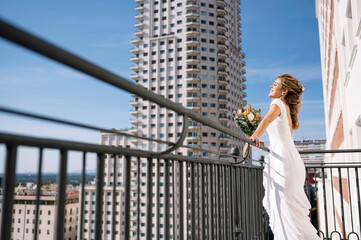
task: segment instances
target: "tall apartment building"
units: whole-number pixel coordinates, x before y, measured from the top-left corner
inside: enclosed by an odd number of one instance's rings
[[[138,37],[131,41],[135,46],[131,51],[134,55],[131,60],[135,64],[130,68],[135,72],[130,77],[138,84],[160,95],[210,118],[235,131],[240,131],[231,118],[233,110],[239,109],[245,97],[245,75],[242,47],[239,0],[135,0],[140,5],[135,9],[139,14],[135,17],[139,22],[135,25],[139,30],[134,34]],[[180,205],[173,197],[177,195],[178,188],[172,188],[167,197],[164,182],[164,171],[165,161],[153,161],[152,214],[152,223],[146,222],[146,193],[147,159],[131,159],[131,210],[130,235],[132,239],[145,239],[146,225],[152,224],[152,239],[164,239],[165,221],[170,221],[170,239],[179,239],[179,216],[177,209]],[[183,125],[182,116],[148,101],[133,95],[134,99],[130,104],[135,108],[130,112],[135,118],[130,121],[135,127],[124,132],[167,141],[176,142],[181,133]],[[226,153],[234,146],[243,147],[240,142],[191,120],[189,124],[187,137],[184,144],[218,152],[220,155],[181,148],[174,153],[179,154],[226,160],[222,153]],[[125,158],[115,160],[108,155],[105,162],[105,191],[111,191],[113,184],[117,184],[117,204],[122,205],[123,177]],[[167,149],[166,145],[102,132],[99,143],[106,145],[136,148],[158,152]],[[88,200],[94,190],[92,186],[86,186],[85,191],[87,204],[85,205],[86,219],[94,219],[95,215],[91,213],[92,201]],[[165,197],[170,198],[170,219],[164,219]],[[170,168],[170,186],[179,186],[173,180],[179,178],[179,173]],[[104,239],[109,237],[103,224]],[[94,235],[88,234],[84,239],[91,239]],[[189,229],[185,220],[184,225],[185,232]],[[123,234],[123,229],[116,229],[118,234]],[[92,226],[83,227],[89,231]],[[182,218],[187,219],[187,212]],[[183,196],[187,196],[186,189]]]
[[[241,75],[245,73],[244,67],[245,63],[242,59],[246,56],[241,51],[241,30],[239,0],[214,0],[210,1],[194,0],[159,0],[155,1],[137,0],[138,6],[135,10],[140,14],[135,17],[140,22],[134,25],[140,30],[134,34],[138,37],[131,42],[136,46],[131,50],[134,55],[131,59],[135,64],[130,68],[135,72],[130,77],[140,85],[181,105],[219,122],[235,131],[240,131],[231,118],[233,110],[239,109],[246,94],[243,90],[247,87],[243,84],[246,79]],[[132,132],[140,135],[172,142],[176,141],[182,130],[182,117],[175,113],[150,102],[134,96],[135,100],[130,104],[135,107],[131,114],[135,116],[131,122],[134,126]],[[228,153],[231,146],[240,146],[240,142],[231,138],[191,120],[185,144],[196,146],[222,153]],[[145,141],[136,142],[138,148],[156,151],[165,150],[166,146]],[[219,159],[217,155],[191,150],[180,149],[176,153]]]
[[[361,109],[360,105],[361,99],[361,83],[360,79],[361,73],[361,56],[359,48],[361,49],[361,1],[357,0],[316,0],[316,16],[318,20],[319,29],[320,49],[322,68],[322,75],[325,119],[326,125],[326,149],[348,149],[361,148]],[[320,197],[324,192],[324,185],[326,190],[326,203],[323,198],[319,198],[319,205],[335,206],[333,210],[328,210],[328,226],[333,226],[332,230],[348,234],[352,231],[356,233],[360,236],[361,231],[359,222],[354,220],[355,226],[348,219],[360,219],[360,214],[352,203],[357,202],[357,197],[358,191],[355,183],[361,180],[357,176],[354,170],[350,169],[348,174],[345,169],[339,172],[335,169],[326,172],[327,176],[324,183],[320,179],[318,188]],[[361,154],[339,154],[325,154],[325,162],[360,162]],[[325,214],[324,210],[319,208],[320,220],[320,228],[325,232],[326,223],[324,219]],[[331,191],[335,191],[335,195],[340,197],[332,198]],[[340,191],[340,182],[342,180],[342,188]],[[345,219],[344,226],[341,219]]]

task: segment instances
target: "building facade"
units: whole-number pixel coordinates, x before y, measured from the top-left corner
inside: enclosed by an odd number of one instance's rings
[[[17,240],[18,239],[33,239],[35,232],[36,201],[36,188],[21,187],[16,189],[14,199],[11,235],[11,239]],[[39,215],[37,239],[42,240],[55,239],[56,235],[56,194],[43,194],[40,196]],[[79,205],[79,197],[78,192],[67,193],[65,202],[64,235],[64,239],[69,240],[77,240]],[[2,202],[2,195],[0,195],[0,202]],[[1,205],[0,206],[0,213],[1,211]]]
[[[316,15],[319,27],[320,50],[322,69],[322,76],[326,133],[326,149],[361,149],[361,144],[361,92],[361,54],[359,48],[361,48],[361,1],[355,0],[316,0]],[[343,236],[353,231],[360,236],[361,231],[359,221],[359,211],[353,203],[357,202],[357,188],[356,183],[360,180],[353,169],[348,170],[344,169],[339,171],[335,169],[326,171],[326,177],[324,182],[319,178],[319,195],[327,194],[326,200],[319,198],[319,205],[335,206],[333,212],[331,207],[326,213],[324,209],[319,208],[320,229],[325,232],[326,226],[334,226],[334,230],[340,232]],[[347,154],[325,154],[325,162],[332,163],[360,162],[361,155],[357,153]],[[328,223],[324,220],[327,213]]]
[[[135,73],[130,77],[140,85],[156,93],[196,112],[210,118],[235,131],[240,131],[231,118],[233,110],[239,109],[246,94],[245,77],[241,77],[245,72],[241,43],[240,0],[215,0],[211,1],[191,0],[184,1],[178,0],[161,0],[157,1],[137,0],[139,6],[135,9],[139,14],[135,17],[139,22],[135,25],[139,30],[134,34],[138,37],[132,41],[135,47],[130,51],[135,55],[130,60],[135,63],[131,68]],[[150,102],[134,96],[134,101],[130,103],[135,108],[130,112],[135,118],[130,122],[135,126],[131,133],[167,141],[176,142],[182,131],[182,117],[171,111]],[[190,121],[185,144],[226,154],[232,146],[239,145],[239,141],[230,138],[196,122]],[[139,148],[154,151],[166,150],[165,144],[157,144],[141,140],[133,143]],[[219,159],[218,155],[193,150],[179,149],[178,154],[197,156]]]
[[[294,142],[296,147],[298,151],[317,150],[323,150],[325,149],[326,139],[305,139],[303,140],[295,140]],[[324,160],[324,154],[301,154],[301,157],[305,163],[319,162],[318,163],[325,161]]]

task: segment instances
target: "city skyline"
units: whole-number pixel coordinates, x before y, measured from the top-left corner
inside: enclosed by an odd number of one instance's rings
[[[301,5],[286,2],[272,3],[264,2],[262,7],[247,0],[241,3],[243,50],[246,54],[247,102],[256,107],[260,107],[264,116],[269,106],[268,87],[276,76],[286,71],[300,77],[300,81],[306,85],[304,104],[300,119],[301,128],[294,133],[296,139],[325,137],[324,129],[323,108],[317,25],[313,3],[302,7],[303,11],[299,11]],[[85,76],[69,70],[0,39],[0,50],[9,57],[0,59],[0,83],[2,87],[0,101],[3,105],[109,128],[119,128],[130,127],[129,120],[131,118],[129,102],[131,98],[129,94],[118,91],[92,80]],[[51,3],[46,3],[40,9],[23,2],[23,9],[27,9],[26,13],[19,10],[16,3],[0,3],[0,16],[54,43],[78,54],[116,73],[129,79],[132,72],[129,68],[132,64],[130,60],[132,46],[130,42],[136,32],[134,15],[136,3],[131,1],[124,3],[112,3],[106,6],[99,6],[95,3],[84,6],[80,3],[65,3],[55,8]],[[99,133],[87,131],[29,120],[16,118],[1,114],[1,130],[45,137],[82,140],[86,142],[99,143]],[[293,45],[281,40],[282,30],[289,33],[291,41],[296,41]],[[17,171],[22,172],[29,169],[28,162],[34,162],[36,157],[30,161],[25,161]],[[276,7],[284,3],[288,11],[283,14]],[[48,164],[44,169],[54,170],[53,164]],[[80,6],[85,8],[83,13],[79,13]],[[287,24],[281,24],[285,19],[289,20]],[[69,170],[78,168],[69,165]],[[275,51],[285,58],[276,56]],[[268,18],[270,23],[263,24]],[[299,36],[304,36],[301,42]],[[50,21],[43,21],[45,17]],[[124,19],[133,19],[125,22]]]

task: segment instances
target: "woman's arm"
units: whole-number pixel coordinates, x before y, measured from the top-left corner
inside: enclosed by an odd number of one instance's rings
[[[279,107],[275,104],[272,104],[268,112],[265,116],[261,121],[256,130],[251,137],[248,137],[253,141],[254,141],[257,147],[261,146],[260,145],[260,143],[259,139],[264,133],[271,122],[272,122],[280,115],[281,111]]]

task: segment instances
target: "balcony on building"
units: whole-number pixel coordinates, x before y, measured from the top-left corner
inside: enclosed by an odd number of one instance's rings
[[[237,15],[237,21],[241,21],[241,19],[242,19],[240,15]]]
[[[131,74],[130,77],[132,79],[136,81],[139,80],[140,76],[139,78],[139,73],[133,73],[135,74]]]
[[[135,16],[135,19],[139,21],[145,20],[144,19],[144,14],[139,14]]]
[[[217,35],[217,40],[223,42],[225,42],[227,39],[226,35],[224,33],[220,32],[218,32]]]
[[[196,56],[187,56],[187,58],[185,62],[187,63],[185,64],[199,64],[200,62],[199,58]]]
[[[222,15],[217,15],[216,19],[217,21],[217,23],[224,24],[228,23],[227,22],[226,18]]]
[[[220,105],[218,109],[218,112],[224,114],[228,114],[229,113],[229,109],[224,105]]]
[[[134,71],[139,71],[140,70],[140,66],[137,64],[133,64],[135,65],[131,65],[130,69]]]
[[[140,5],[144,4],[144,0],[135,0],[136,3]]]
[[[137,28],[140,30],[143,30],[144,26],[144,23],[142,22],[138,22],[140,23],[136,23],[135,26]]]
[[[217,61],[217,66],[220,68],[227,68],[228,67],[228,63],[224,60],[220,59]]]
[[[138,109],[133,109],[135,110],[131,110],[130,113],[130,114],[134,116],[138,116],[140,112]]]
[[[225,9],[221,7],[217,7],[216,11],[217,13],[217,15],[226,15],[226,13]]]
[[[199,6],[197,2],[195,1],[188,1],[185,7],[186,7],[186,10],[195,10],[199,9]]]
[[[186,29],[186,33],[187,37],[196,37],[200,35],[199,30],[196,28],[194,28],[190,27]]]
[[[248,87],[244,84],[242,84],[242,90],[248,89],[246,88]]]
[[[145,34],[144,33],[143,31],[139,31],[135,32],[135,35],[140,38],[141,37]]]
[[[247,81],[247,78],[244,76],[242,76],[242,83]]]
[[[241,14],[241,10],[238,6],[237,9],[237,14]]]
[[[241,37],[239,36],[237,40],[238,40],[238,44],[241,43],[243,42],[241,41],[243,41]]]
[[[140,38],[135,38],[137,39],[132,39],[131,42],[133,45],[138,46],[141,40]]]
[[[200,141],[200,135],[199,137],[198,132],[188,132],[187,139],[188,140],[196,141]]]
[[[221,7],[222,8],[226,7],[226,2],[223,0],[217,0],[216,2],[217,6]]]
[[[132,118],[134,119],[130,119],[129,123],[130,121],[130,123],[135,125],[139,123],[140,121],[140,119],[138,118]]]
[[[197,19],[187,19],[185,26],[188,28],[189,27],[199,27],[199,21],[198,23]]]
[[[199,16],[199,14],[197,10],[187,10],[185,16],[187,18],[198,18]]]
[[[241,66],[244,67],[246,65],[245,61],[242,60],[241,62]]]
[[[218,76],[223,77],[227,77],[229,74],[228,73],[225,69],[221,68],[219,68],[217,74],[218,72]]]
[[[218,50],[217,55],[218,58],[226,59],[227,57],[227,55],[225,51],[223,50]]]
[[[130,100],[130,105],[134,106],[138,106],[140,104],[138,100],[136,99],[131,101]]]
[[[142,5],[139,6],[134,9],[139,13],[144,13],[144,6]]]
[[[131,53],[135,54],[139,54],[140,52],[140,48],[138,47],[133,48],[131,49]]]
[[[186,89],[187,92],[199,92],[201,90],[199,86],[197,85],[199,84],[191,84],[191,86],[187,86]]]
[[[247,93],[246,92],[242,92],[242,97],[245,98],[247,97]]]
[[[218,89],[218,93],[224,95],[222,94],[227,95],[229,92],[226,87],[222,86],[221,85]]]
[[[246,74],[246,69],[242,68],[241,69],[242,74]]]
[[[186,41],[186,45],[189,46],[195,46],[199,45],[199,40],[196,38],[187,38]]]
[[[218,100],[219,104],[227,104],[228,102],[228,101],[227,97],[223,96],[219,96]]]
[[[226,44],[222,42],[217,42],[217,48],[221,50],[227,50],[227,48],[228,48]]]
[[[140,130],[137,126],[135,126],[129,130],[131,132],[129,133],[135,134],[137,134],[135,135],[139,134]]]
[[[242,24],[239,22],[237,22],[237,28],[242,28]]]
[[[226,78],[227,77],[219,77],[218,80],[218,84],[221,86],[227,86],[229,82]]]
[[[188,55],[197,54],[199,54],[199,50],[198,47],[193,47],[195,46],[191,47],[187,47],[186,51],[184,52]]]
[[[137,55],[133,57],[132,56],[130,60],[134,63],[139,63],[140,60],[139,55]]]
[[[199,102],[200,100],[200,95],[196,92],[188,92],[186,96],[186,101],[189,102]]]
[[[227,32],[227,29],[224,24],[217,24],[217,31],[224,33]]]
[[[242,58],[245,58],[246,56],[244,52],[240,52]]]

